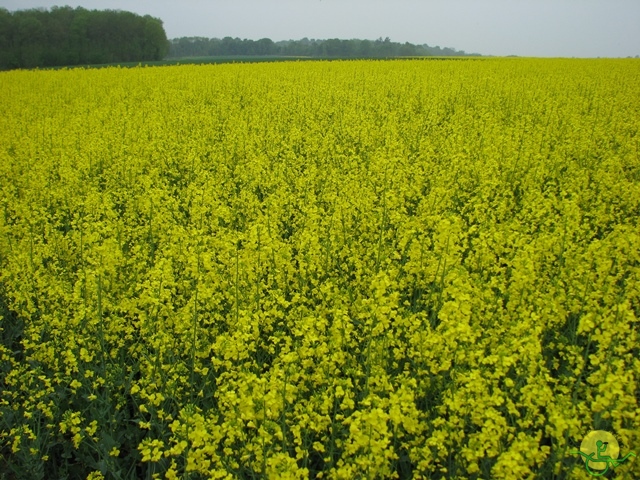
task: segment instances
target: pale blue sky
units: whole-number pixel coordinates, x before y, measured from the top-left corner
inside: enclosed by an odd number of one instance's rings
[[[444,46],[490,55],[550,56],[580,57],[631,56],[640,55],[640,0],[339,0],[87,0],[83,1],[17,0],[0,0],[0,6],[11,10],[59,5],[81,6],[91,9],[121,9],[162,18],[169,38],[185,36],[223,37],[227,36],[255,39],[266,37],[276,40],[308,38],[368,38],[390,37],[393,41]]]

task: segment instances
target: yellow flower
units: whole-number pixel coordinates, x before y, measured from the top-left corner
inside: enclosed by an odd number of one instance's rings
[[[121,69],[0,72],[3,89],[0,129],[0,277],[5,345],[1,346],[3,441],[16,454],[52,451],[50,441],[72,450],[99,440],[104,407],[132,420],[128,425],[114,425],[113,438],[145,438],[137,444],[112,447],[110,456],[137,448],[145,463],[153,476],[227,478],[242,469],[269,478],[307,478],[318,454],[325,460],[324,478],[393,478],[401,462],[411,466],[413,478],[453,475],[529,478],[542,468],[568,477],[571,465],[552,456],[546,442],[563,450],[601,418],[629,445],[638,440],[637,361],[640,242],[637,217],[639,192],[637,62],[629,60],[494,59],[470,62],[312,62]],[[109,392],[110,405],[100,405],[101,392]],[[71,397],[57,401],[65,388]]]
[[[164,446],[164,442],[160,440],[156,439],[151,440],[152,439],[148,439],[143,440],[139,447],[139,450],[142,456],[142,462],[155,462],[159,461],[162,456],[162,449]]]

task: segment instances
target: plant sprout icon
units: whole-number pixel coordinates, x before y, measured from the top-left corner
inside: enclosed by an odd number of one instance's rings
[[[583,440],[579,451],[572,451],[571,453],[581,455],[585,463],[585,467],[588,473],[593,476],[601,476],[606,474],[610,469],[618,466],[632,456],[636,456],[634,452],[630,452],[619,460],[618,457],[620,449],[617,441],[611,433],[604,431],[591,431]]]

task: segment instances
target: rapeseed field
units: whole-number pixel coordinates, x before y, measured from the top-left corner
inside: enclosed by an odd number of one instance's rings
[[[384,478],[539,479],[590,478],[575,450],[590,429],[613,431],[623,451],[640,452],[640,67],[637,60],[484,59],[480,60],[310,62],[4,72],[0,82],[0,478],[380,479]],[[615,468],[615,478],[640,478],[640,461],[633,459]]]

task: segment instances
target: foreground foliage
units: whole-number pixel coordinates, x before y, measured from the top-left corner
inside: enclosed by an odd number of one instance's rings
[[[177,478],[463,478],[587,478],[580,459],[569,453],[592,428],[614,431],[623,451],[640,450],[639,361],[640,273],[640,65],[637,61],[491,60],[449,62],[320,62],[3,73],[0,124],[0,478]],[[615,468],[619,478],[640,476],[638,461]]]

